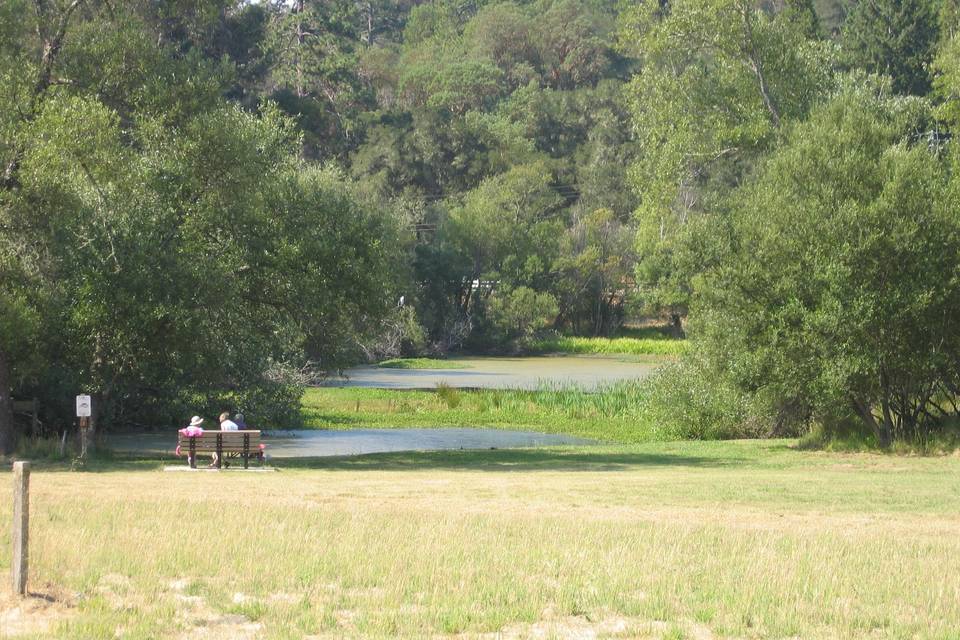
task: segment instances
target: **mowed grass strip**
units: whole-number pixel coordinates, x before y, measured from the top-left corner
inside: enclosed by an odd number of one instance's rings
[[[250,637],[477,637],[502,631],[504,637],[587,637],[589,633],[658,638],[955,638],[960,614],[960,459],[802,453],[790,450],[785,442],[728,442],[508,451],[399,454],[291,462],[278,473],[166,473],[151,470],[74,473],[37,469],[32,479],[31,589],[60,596],[66,602],[41,637],[83,638]],[[10,502],[0,502],[0,545],[9,543]]]
[[[642,411],[647,398],[638,383],[626,382],[612,385],[597,392],[590,392],[574,388],[543,389],[534,391],[489,389],[465,390],[444,387],[436,391],[410,391],[363,388],[308,388],[302,399],[302,413],[306,427],[320,429],[386,428],[489,427],[514,430],[564,434],[607,442],[632,443],[676,439],[666,426],[652,423]]]

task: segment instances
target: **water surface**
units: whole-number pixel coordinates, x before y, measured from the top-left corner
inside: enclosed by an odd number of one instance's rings
[[[440,383],[459,388],[537,389],[543,386],[573,386],[587,390],[621,381],[642,379],[661,366],[663,359],[616,356],[540,356],[519,358],[485,357],[453,358],[446,362],[460,365],[460,369],[396,369],[365,366],[346,369],[343,376],[329,379],[323,386],[398,389],[433,389]]]

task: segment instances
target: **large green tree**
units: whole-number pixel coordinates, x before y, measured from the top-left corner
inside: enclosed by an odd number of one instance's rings
[[[622,17],[620,46],[642,60],[642,68],[628,85],[628,98],[639,148],[632,181],[639,195],[638,274],[651,307],[670,312],[678,323],[687,310],[693,277],[709,263],[712,253],[701,237],[712,234],[710,221],[704,219],[769,147],[784,124],[803,116],[821,93],[831,85],[831,47],[811,35],[811,8],[808,3],[785,3],[785,9],[772,14],[751,0],[678,0],[670,3],[642,2]]]
[[[369,105],[372,97],[359,76],[358,52],[361,27],[370,38],[372,24],[361,26],[360,9],[372,20],[371,8],[348,0],[296,0],[270,3],[271,15],[263,46],[270,65],[270,97],[278,102],[288,113],[296,118],[304,135],[304,154],[312,158],[325,158],[344,154],[354,147],[359,139],[361,123],[358,115]]]
[[[316,168],[298,159],[301,138],[293,122],[266,101],[253,114],[225,101],[237,75],[230,60],[205,58],[199,44],[207,40],[164,13],[168,6],[74,1],[66,5],[35,0],[29,13],[24,2],[3,4],[3,10],[23,10],[31,19],[0,30],[2,165],[0,196],[0,266],[3,319],[0,329],[0,447],[8,451],[11,443],[10,388],[42,398],[47,423],[60,426],[69,419],[69,397],[82,390],[93,392],[101,425],[166,425],[191,410],[237,405],[265,419],[296,419],[300,368],[310,360],[333,369],[345,355],[345,346],[383,314],[393,294],[385,263],[394,230],[385,216],[371,211],[338,172]],[[197,14],[225,18],[218,3],[198,5]]]
[[[710,358],[744,390],[764,396],[776,406],[800,408],[823,420],[854,414],[884,447],[894,439],[923,435],[954,413],[960,361],[960,332],[953,320],[960,311],[960,225],[956,215],[956,193],[949,185],[944,162],[918,133],[931,125],[930,105],[916,98],[891,98],[884,83],[858,78],[849,80],[836,97],[815,110],[808,121],[796,126],[735,202],[732,251],[708,273],[699,290],[700,339]]]

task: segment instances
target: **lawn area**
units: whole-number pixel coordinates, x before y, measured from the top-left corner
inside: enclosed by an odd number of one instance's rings
[[[662,426],[648,423],[641,412],[645,399],[637,382],[613,384],[597,394],[569,388],[532,391],[495,389],[471,390],[409,391],[363,388],[308,388],[302,400],[302,412],[307,428],[328,429],[383,428],[485,427],[564,434],[610,442],[631,443],[675,439]]]
[[[395,454],[282,462],[280,472],[164,473],[152,462],[94,464],[84,473],[39,467],[32,478],[31,598],[13,615],[8,580],[0,581],[0,633],[65,638],[338,638],[343,637],[528,638],[638,637],[643,638],[957,638],[960,618],[960,459],[800,452],[787,441],[734,441],[501,451]],[[9,549],[10,500],[0,500],[0,548]],[[2,553],[0,569],[6,576],[10,555]],[[0,486],[10,487],[10,473],[2,472]]]

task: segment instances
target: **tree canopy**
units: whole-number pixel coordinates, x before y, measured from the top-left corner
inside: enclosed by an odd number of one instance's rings
[[[10,451],[14,434],[11,397],[38,397],[50,432],[68,426],[75,392],[95,394],[99,426],[110,429],[166,426],[192,413],[236,407],[253,420],[293,425],[302,383],[360,358],[455,349],[515,351],[545,332],[611,336],[632,316],[652,315],[671,321],[678,335],[689,328],[696,354],[676,371],[740,408],[701,415],[743,417],[745,408],[802,421],[859,420],[883,442],[948,425],[956,412],[956,341],[947,318],[954,312],[958,95],[958,11],[955,0],[647,0],[636,2],[557,0],[190,0],[0,0],[0,450]]]
[[[741,386],[820,416],[856,414],[885,446],[895,437],[920,436],[949,412],[940,402],[956,392],[959,372],[956,367],[960,334],[951,319],[960,311],[960,227],[945,167],[924,136],[918,136],[932,121],[929,105],[918,99],[889,98],[884,84],[854,78],[794,129],[738,196],[733,221],[734,247],[701,283],[702,329],[706,346],[713,359],[721,360]]]

